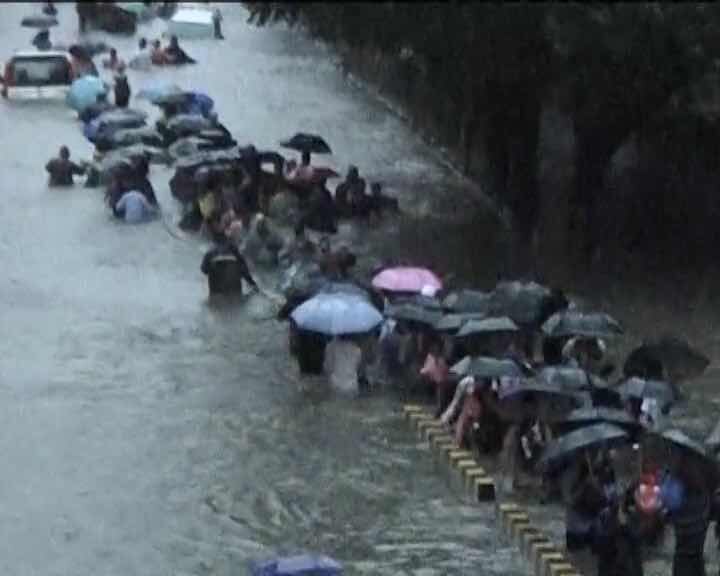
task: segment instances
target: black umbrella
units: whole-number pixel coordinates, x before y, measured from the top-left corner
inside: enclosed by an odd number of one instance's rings
[[[301,152],[305,152],[317,154],[332,154],[331,148],[329,146],[323,138],[317,135],[305,133],[296,133],[293,137],[288,140],[280,142],[281,146]]]
[[[566,337],[578,336],[590,338],[605,338],[623,334],[623,330],[619,323],[609,315],[602,313],[583,313],[575,311],[565,311],[552,316],[543,324],[542,329],[545,334],[550,337]]]
[[[672,375],[673,379],[681,380],[695,378],[701,375],[710,364],[710,360],[701,352],[691,347],[687,341],[671,335],[664,335],[659,338],[648,341],[631,352],[627,359],[623,368],[624,374],[629,377],[634,376],[651,377],[645,373],[644,368],[655,366],[661,367],[668,376]]]
[[[623,443],[629,441],[629,435],[620,427],[607,423],[600,423],[578,429],[558,438],[547,445],[540,459],[540,465],[548,468],[560,465],[583,451],[613,444]]]
[[[55,17],[43,15],[39,15],[37,16],[32,16],[23,18],[21,22],[21,26],[29,28],[43,29],[47,29],[51,27],[57,26],[59,22]]]
[[[603,408],[582,408],[569,412],[560,425],[564,427],[579,427],[602,422],[613,424],[630,431],[637,430],[643,426],[634,419],[626,412],[622,410]]]
[[[513,377],[518,378],[526,376],[526,372],[514,360],[479,356],[475,357],[467,356],[451,367],[450,372],[461,377],[468,375],[480,378],[490,378]]]
[[[674,447],[678,447],[683,450],[687,451],[696,456],[700,456],[701,458],[710,459],[710,457],[705,448],[699,443],[689,437],[683,432],[677,429],[669,429],[661,432],[657,435],[664,440],[670,443]]]
[[[462,326],[471,320],[478,320],[483,318],[485,314],[479,313],[468,313],[460,314],[452,313],[443,315],[438,321],[434,327],[438,332],[448,332],[450,333],[458,331]]]
[[[498,395],[499,400],[498,409],[502,419],[519,422],[529,418],[539,418],[546,422],[552,422],[564,419],[569,412],[581,407],[590,405],[590,397],[585,393],[562,390],[552,386],[540,383],[533,379],[527,380],[519,379],[501,388]]]
[[[545,318],[548,310],[555,311],[559,307],[553,305],[554,297],[550,289],[534,282],[525,282],[514,281],[510,282],[502,282],[497,285],[491,294],[490,303],[490,314],[497,316],[507,316],[517,323],[525,325],[536,325]],[[566,301],[564,301],[562,308],[566,305]]]
[[[503,332],[516,332],[520,329],[509,317],[498,317],[496,318],[472,319],[464,324],[457,334],[457,337],[464,337],[479,334],[485,334]]]
[[[390,304],[385,311],[386,315],[397,320],[422,324],[430,327],[434,327],[438,320],[442,317],[442,313],[438,310],[432,310],[413,304],[408,303],[397,305]]]
[[[649,398],[657,400],[662,409],[668,407],[679,399],[679,395],[677,389],[670,383],[657,380],[647,380],[639,378],[630,378],[618,386],[617,390],[623,397],[640,399]]]
[[[482,313],[486,315],[490,312],[490,298],[492,294],[474,290],[460,290],[449,293],[443,301],[443,305],[447,308],[455,312],[464,313]]]
[[[543,368],[538,374],[538,380],[549,385],[553,385],[564,390],[591,390],[595,388],[607,388],[608,384],[600,378],[591,374],[583,369],[567,366],[549,366]]]
[[[420,294],[411,294],[409,295],[400,295],[391,297],[391,304],[399,306],[405,304],[422,307],[426,309],[441,312],[443,309],[443,305],[441,301],[434,297],[427,296]]]

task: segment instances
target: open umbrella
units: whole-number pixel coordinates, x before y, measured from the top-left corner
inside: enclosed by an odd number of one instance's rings
[[[98,96],[107,94],[109,88],[99,77],[88,75],[75,80],[72,84],[65,100],[69,106],[78,112],[82,112],[86,108],[98,102]]]
[[[659,364],[668,376],[672,375],[672,380],[682,380],[695,378],[701,375],[710,364],[710,360],[701,352],[691,347],[687,341],[672,335],[665,335],[656,339],[648,341],[631,352],[624,365],[623,369],[625,376],[647,376],[638,368],[654,364]]]
[[[251,576],[340,576],[342,572],[342,566],[337,562],[331,558],[324,556],[306,554],[302,555],[294,556],[269,561],[252,563],[250,572]]]
[[[451,313],[444,315],[439,319],[434,327],[436,331],[452,333],[457,331],[465,324],[471,320],[481,320],[485,315],[481,313]]]
[[[568,413],[560,424],[562,428],[575,428],[603,422],[615,425],[629,431],[635,431],[643,426],[623,410],[604,408],[581,408]]]
[[[383,320],[382,314],[364,298],[357,295],[341,293],[318,294],[305,302],[293,311],[291,316],[299,328],[329,336],[333,336],[366,333],[377,327]]]
[[[516,332],[520,329],[512,320],[507,317],[501,317],[497,318],[489,318],[470,320],[464,324],[457,334],[457,337],[464,337],[479,334],[484,334],[502,332]]]
[[[560,465],[577,455],[582,451],[625,442],[629,441],[629,435],[621,427],[607,423],[599,423],[590,426],[584,427],[557,438],[547,445],[540,459],[540,465],[549,468]]]
[[[293,137],[287,140],[280,142],[281,146],[301,152],[307,152],[317,154],[332,154],[331,148],[329,146],[323,138],[317,135],[305,133],[296,133]]]
[[[671,405],[679,399],[679,395],[677,389],[670,383],[657,380],[647,380],[639,378],[630,378],[617,387],[617,391],[625,398],[631,398],[642,399],[647,398],[656,399],[662,407],[667,407]]]
[[[45,15],[38,15],[36,16],[31,16],[23,18],[21,22],[21,26],[29,28],[43,29],[47,29],[51,27],[57,26],[59,22],[56,17]]]
[[[540,416],[546,420],[556,420],[563,417],[572,410],[588,404],[590,400],[584,394],[561,389],[554,386],[541,383],[533,379],[520,380],[520,385],[501,387],[498,396],[500,403],[499,407],[507,419],[521,420],[527,417]]]
[[[547,366],[540,370],[538,374],[538,380],[543,383],[555,386],[560,389],[567,390],[591,390],[594,388],[607,388],[608,384],[600,378],[580,368],[565,366]]]
[[[443,302],[444,306],[452,311],[465,313],[466,312],[481,313],[488,314],[490,310],[490,306],[491,294],[479,291],[466,289],[452,292],[446,296]]]
[[[137,98],[147,100],[152,103],[156,104],[163,101],[163,99],[171,99],[175,98],[184,101],[187,97],[187,93],[175,84],[163,83],[159,83],[154,85],[148,86],[138,91]]]
[[[578,336],[590,338],[605,338],[623,334],[623,330],[619,323],[609,315],[602,313],[583,313],[575,311],[566,311],[552,315],[543,325],[542,330],[548,337],[566,337]]]
[[[469,375],[479,378],[500,378],[505,377],[520,378],[526,376],[521,366],[514,361],[509,359],[501,359],[483,356],[473,357],[467,356],[461,360],[450,368],[450,372],[457,376],[462,377]]]
[[[442,312],[443,308],[442,302],[437,298],[420,294],[395,294],[389,296],[390,300],[393,305],[409,304],[421,307],[430,310]]]
[[[710,458],[705,448],[699,443],[689,437],[683,432],[677,429],[667,429],[657,434],[661,439],[669,443],[673,446],[689,452],[696,456],[708,459]]]
[[[329,167],[317,166],[311,166],[287,180],[289,184],[304,185],[311,185],[321,183],[329,179],[336,178],[340,176],[336,171]]]
[[[372,284],[375,288],[391,292],[396,292],[421,293],[426,286],[436,290],[442,289],[442,282],[434,273],[427,269],[414,267],[397,267],[383,270],[373,278]]]
[[[534,325],[541,321],[544,313],[553,301],[552,292],[547,288],[534,282],[527,282],[514,281],[499,283],[491,293],[489,303],[489,314],[495,316],[508,316],[516,323],[526,325]]]
[[[416,304],[408,303],[403,303],[399,304],[390,304],[385,311],[386,315],[391,318],[425,325],[430,327],[434,327],[443,314],[438,310],[434,310],[423,307]]]

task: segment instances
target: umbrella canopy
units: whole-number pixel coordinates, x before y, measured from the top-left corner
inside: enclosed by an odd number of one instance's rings
[[[403,303],[401,304],[390,304],[385,311],[386,315],[394,319],[421,324],[432,327],[434,327],[443,314],[438,310],[433,310],[411,303]]]
[[[86,138],[92,142],[102,137],[109,137],[112,132],[122,129],[139,128],[145,126],[145,122],[146,114],[141,111],[130,109],[115,109],[102,113],[84,126],[83,131]]]
[[[427,269],[414,267],[397,267],[383,270],[373,278],[372,284],[375,288],[392,292],[421,293],[425,287],[430,287],[435,290],[440,290],[442,287],[442,282],[434,273]]]
[[[293,311],[291,316],[299,328],[329,336],[333,336],[366,333],[377,327],[383,320],[382,314],[364,298],[357,295],[342,293],[318,294],[305,302]]]
[[[546,446],[540,460],[540,466],[551,467],[559,465],[575,456],[580,452],[584,450],[597,448],[611,444],[623,443],[629,441],[629,435],[620,427],[607,423],[599,423],[573,431],[556,439]]]
[[[468,312],[488,314],[490,310],[490,306],[491,294],[474,290],[460,290],[449,293],[443,301],[444,306],[450,310],[464,313]]]
[[[21,26],[29,28],[43,29],[47,29],[51,27],[57,26],[59,22],[55,17],[48,15],[38,15],[23,18],[21,22]]]
[[[511,377],[518,378],[526,376],[523,370],[515,361],[508,359],[501,359],[483,356],[473,357],[467,356],[461,360],[450,368],[450,372],[458,376],[463,377],[468,375],[480,378],[492,378]]]
[[[541,321],[543,314],[552,300],[552,294],[549,289],[534,282],[525,282],[514,281],[499,283],[491,293],[489,301],[489,314],[495,316],[508,316],[516,323],[526,325],[532,325]]]
[[[584,313],[573,311],[565,311],[552,316],[543,324],[542,329],[545,334],[550,337],[567,337],[578,336],[590,338],[605,338],[623,334],[622,328],[618,322],[609,315],[602,313]]]
[[[710,460],[711,458],[704,446],[698,442],[690,438],[683,432],[677,429],[668,429],[656,434],[661,438],[672,446],[691,453],[692,454],[699,457]]]
[[[458,331],[463,325],[471,320],[481,320],[485,315],[481,313],[466,313],[462,314],[454,313],[443,315],[438,321],[435,326],[435,330],[443,332],[450,332],[450,333]]]
[[[184,100],[187,93],[175,84],[167,83],[161,83],[142,88],[137,94],[137,98],[147,100],[155,105],[167,98],[178,98]]]
[[[640,399],[649,398],[656,399],[661,406],[666,407],[671,405],[679,399],[677,391],[672,384],[663,381],[653,380],[647,380],[639,378],[631,378],[618,386],[617,390],[623,397]]]
[[[251,564],[251,576],[340,576],[342,572],[342,566],[334,560],[326,556],[319,556],[306,554],[258,563]]]
[[[502,332],[516,332],[520,329],[509,317],[500,317],[498,318],[487,318],[470,320],[464,324],[457,334],[458,337],[462,337],[479,334],[484,334]]]
[[[696,378],[702,374],[710,364],[709,358],[699,351],[693,348],[686,340],[670,335],[665,335],[649,341],[632,351],[625,363],[623,370],[626,376],[644,376],[632,368],[642,365],[646,365],[650,362],[659,364],[668,376],[672,375],[672,380],[680,380]]]
[[[171,118],[167,123],[167,127],[169,131],[179,135],[187,135],[210,129],[213,127],[211,122],[202,116],[191,114],[179,114]]]
[[[560,389],[554,386],[540,383],[532,379],[530,380],[519,380],[519,385],[502,387],[499,392],[498,397],[500,401],[500,410],[507,419],[520,420],[529,417],[541,417],[546,420],[556,420],[560,418],[564,418],[567,413],[588,403],[589,399],[584,394]]]
[[[86,108],[98,102],[98,96],[107,94],[108,88],[106,84],[99,78],[94,76],[88,75],[75,80],[72,84],[65,100],[69,106],[78,112],[82,112]]]
[[[589,390],[593,388],[607,388],[607,382],[598,377],[591,374],[583,369],[566,366],[546,366],[538,374],[538,380],[546,384],[551,385],[564,390]]]
[[[281,146],[301,152],[307,152],[317,154],[332,154],[331,148],[323,138],[317,135],[305,133],[296,133],[293,137],[287,140],[280,142]]]
[[[411,294],[409,295],[401,294],[391,295],[390,297],[392,305],[396,305],[409,304],[422,307],[429,310],[440,311],[444,309],[441,301],[434,297],[426,296],[422,294]]]
[[[627,430],[636,430],[642,426],[626,412],[622,410],[606,408],[582,408],[574,410],[567,415],[561,424],[568,427],[579,427],[603,422],[615,425]]]

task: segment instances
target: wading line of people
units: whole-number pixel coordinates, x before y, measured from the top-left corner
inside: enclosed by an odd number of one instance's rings
[[[505,490],[536,490],[543,501],[560,500],[566,507],[566,547],[573,552],[589,548],[596,557],[598,575],[636,576],[643,573],[643,551],[657,545],[666,525],[671,524],[675,531],[674,576],[705,575],[704,544],[709,526],[720,517],[717,465],[713,451],[720,446],[720,440],[701,445],[671,426],[671,409],[682,398],[680,386],[703,373],[710,361],[679,338],[664,336],[645,342],[628,356],[617,378],[608,351],[613,341],[622,338],[621,325],[606,314],[579,311],[561,291],[530,282],[500,282],[489,292],[447,286],[433,271],[405,262],[387,263],[366,276],[358,272],[358,258],[346,247],[333,248],[332,240],[342,219],[368,223],[398,212],[397,200],[385,195],[379,182],[367,183],[354,165],[332,194],[326,181],[339,175],[327,167],[312,165],[312,155],[332,153],[321,137],[300,132],[280,145],[300,152],[300,162],[252,147],[238,148],[208,102],[198,98],[156,99],[163,112],[163,146],[172,146],[180,134],[171,128],[173,119],[188,115],[207,120],[220,136],[190,158],[178,158],[170,190],[185,207],[180,229],[198,231],[214,242],[199,264],[211,295],[243,294],[243,283],[260,292],[247,261],[281,271],[284,302],[277,318],[288,322],[290,351],[303,375],[327,374],[340,387],[351,386],[366,393],[384,384],[408,394],[432,394],[437,418],[452,430],[457,442],[487,457],[498,456]],[[158,203],[149,176],[149,154],[136,155],[106,173],[106,199],[114,215],[128,222],[144,222],[158,213]],[[46,166],[51,186],[71,186],[74,175],[89,173],[90,163],[74,164],[66,146]],[[125,65],[114,50],[103,66],[122,73]],[[146,54],[151,64],[159,62],[142,39],[135,60]],[[128,106],[129,88],[115,98],[116,108]],[[114,108],[104,105],[89,114],[88,121]],[[99,160],[124,148],[98,149]],[[277,165],[271,174],[264,170],[266,163]]]

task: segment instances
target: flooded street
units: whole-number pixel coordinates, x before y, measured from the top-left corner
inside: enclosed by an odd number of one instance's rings
[[[65,143],[76,159],[89,159],[93,152],[72,112],[62,103],[2,102],[0,108],[3,208],[0,212],[0,301],[0,453],[3,463],[0,497],[0,573],[22,575],[237,575],[248,559],[304,550],[324,552],[347,564],[348,574],[428,575],[527,573],[515,549],[499,539],[492,508],[461,504],[434,470],[431,456],[409,434],[397,411],[397,401],[384,395],[360,399],[334,392],[321,382],[301,386],[287,352],[286,327],[273,321],[271,305],[257,295],[233,310],[208,307],[206,280],[198,268],[205,247],[199,239],[178,240],[160,224],[126,227],[113,221],[97,189],[48,190],[44,164]],[[184,47],[200,64],[184,69],[129,73],[133,92],[162,79],[209,92],[221,118],[239,141],[267,148],[300,129],[324,134],[336,153],[329,162],[341,172],[351,160],[370,178],[380,178],[403,199],[418,197],[420,210],[429,202],[426,191],[462,189],[462,185],[415,135],[360,88],[346,83],[328,54],[295,31],[247,27],[243,8],[223,5],[225,42],[187,41]],[[6,4],[0,22],[0,61],[29,44],[33,31],[19,27],[21,18],[38,10],[38,5]],[[74,4],[58,4],[60,25],[51,35],[54,41],[72,42],[78,32]],[[152,179],[164,210],[177,211],[167,186],[171,171],[153,166]],[[126,60],[133,52],[138,38],[116,38],[93,32],[89,38],[110,42]],[[164,25],[159,21],[140,27],[138,35],[157,36]]]

